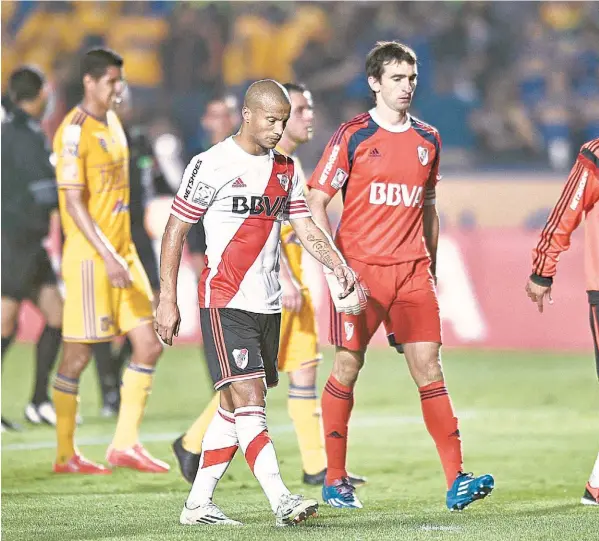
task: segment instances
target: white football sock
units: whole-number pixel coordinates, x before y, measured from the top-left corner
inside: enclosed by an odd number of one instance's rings
[[[592,488],[599,488],[599,453],[598,455],[591,474],[591,475],[589,479],[589,483]]]
[[[236,409],[234,414],[239,444],[252,471],[259,482],[269,501],[272,511],[276,512],[281,496],[290,493],[282,480],[274,447],[268,434],[265,408],[257,406],[248,406]]]
[[[194,508],[205,504],[212,499],[217,484],[224,474],[234,456],[238,446],[238,441],[235,421],[232,413],[219,407],[207,429],[202,442],[202,449],[199,468],[186,503],[188,508]]]

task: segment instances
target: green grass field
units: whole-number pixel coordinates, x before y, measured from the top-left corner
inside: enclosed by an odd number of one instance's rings
[[[433,443],[421,422],[419,398],[401,357],[388,351],[372,351],[359,382],[351,428],[349,458],[351,470],[369,476],[369,484],[359,491],[366,508],[352,512],[321,506],[320,517],[291,531],[276,529],[264,495],[239,454],[219,486],[215,499],[225,512],[247,524],[242,528],[183,527],[177,521],[188,490],[177,469],[169,444],[194,419],[208,399],[210,392],[201,358],[194,347],[168,350],[160,363],[141,436],[150,451],[174,466],[168,475],[151,475],[118,469],[111,477],[54,476],[50,471],[54,455],[54,431],[48,427],[27,427],[21,434],[2,434],[2,540],[68,540],[259,539],[263,537],[320,540],[406,539],[411,540],[591,540],[599,538],[599,509],[578,504],[599,447],[599,396],[591,355],[531,354],[464,351],[447,351],[444,357],[447,379],[461,423],[467,470],[494,473],[497,487],[491,497],[457,514],[446,510],[444,480]],[[300,458],[286,412],[286,381],[269,395],[269,423],[284,477],[291,490],[319,498],[319,490],[300,485]],[[80,449],[90,458],[102,461],[115,421],[100,418],[95,372],[90,365],[83,379],[81,411],[85,419],[77,434]],[[32,347],[16,345],[6,358],[2,383],[2,413],[11,420],[21,419],[32,381]],[[331,364],[328,350],[320,379],[323,384]]]

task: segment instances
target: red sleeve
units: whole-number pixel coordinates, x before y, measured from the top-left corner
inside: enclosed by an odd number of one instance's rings
[[[349,175],[348,141],[349,137],[349,131],[343,124],[333,136],[330,140],[321,158],[313,172],[307,184],[312,189],[317,189],[326,193],[332,197],[345,183]]]
[[[599,174],[596,155],[588,149],[585,144],[581,150],[558,200],[543,230],[539,241],[533,252],[533,279],[540,278],[537,282],[543,285],[551,285],[551,280],[541,280],[545,278],[551,279],[556,273],[556,269],[560,254],[569,249],[571,236],[581,222],[584,213],[591,209],[599,199]]]

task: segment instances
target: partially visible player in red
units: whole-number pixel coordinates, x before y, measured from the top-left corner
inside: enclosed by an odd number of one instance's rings
[[[346,464],[348,424],[354,401],[353,390],[371,338],[382,322],[403,348],[410,372],[420,392],[425,425],[435,442],[447,480],[447,504],[450,509],[461,509],[490,493],[495,484],[491,475],[478,477],[463,473],[461,440],[456,416],[445,384],[440,357],[441,334],[438,302],[435,287],[436,256],[439,222],[435,204],[435,187],[439,179],[440,136],[435,128],[411,116],[408,112],[417,82],[417,60],[414,51],[399,42],[379,42],[367,56],[366,71],[375,102],[374,108],[341,125],[330,141],[309,182],[308,199],[315,221],[331,233],[326,207],[338,190],[342,191],[344,207],[335,242],[343,255],[372,293],[366,311],[356,316],[331,312],[330,342],[336,346],[334,366],[321,398],[328,468],[323,494],[324,501],[335,507],[358,508],[362,505],[347,477]]]
[[[543,312],[545,296],[552,303],[551,290],[560,254],[570,247],[571,235],[585,216],[585,266],[586,286],[590,307],[590,323],[594,341],[597,372],[599,378],[599,137],[586,143],[581,149],[558,201],[550,215],[536,247],[533,251],[533,269],[526,286],[526,291],[530,299],[537,304],[539,312]],[[584,505],[599,505],[599,455],[598,455],[581,501]]]

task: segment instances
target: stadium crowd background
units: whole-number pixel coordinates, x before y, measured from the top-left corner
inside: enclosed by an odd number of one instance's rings
[[[239,99],[251,81],[266,77],[305,83],[315,96],[315,138],[298,152],[309,175],[337,125],[372,106],[364,74],[364,56],[377,40],[397,39],[410,45],[418,53],[420,76],[412,113],[437,127],[443,139],[442,168],[443,177],[438,205],[446,238],[457,243],[476,297],[481,304],[486,333],[467,332],[463,340],[493,346],[556,347],[582,349],[589,348],[582,292],[582,252],[573,245],[570,269],[565,262],[563,282],[572,282],[564,294],[570,299],[523,338],[496,324],[503,316],[509,322],[514,309],[503,314],[498,307],[506,302],[502,288],[513,292],[507,303],[520,303],[521,290],[530,265],[530,249],[554,202],[581,143],[599,135],[599,11],[593,2],[187,2],[151,1],[22,2],[2,1],[2,91],[10,71],[23,62],[39,65],[50,78],[54,96],[44,124],[50,138],[66,112],[79,101],[78,59],[82,51],[96,45],[108,45],[125,58],[125,74],[133,95],[134,123],[145,126],[153,139],[167,132],[178,139],[182,163],[207,144],[200,120],[207,102],[215,96],[230,95]],[[455,231],[480,231],[482,237],[457,238]],[[151,219],[150,229],[159,237],[163,221]],[[495,269],[509,263],[513,266],[507,278]],[[529,324],[529,311],[522,313],[523,329]],[[459,301],[459,314],[467,313],[464,302]],[[449,327],[449,343],[456,342]],[[475,317],[466,322],[472,330]]]
[[[228,2],[178,2],[158,1],[112,2],[2,2],[2,85],[12,69],[22,62],[38,64],[52,78],[56,92],[55,117],[61,117],[71,98],[77,54],[90,46],[103,43],[119,51],[125,58],[127,79],[133,90],[137,119],[149,123],[166,117],[181,136],[187,152],[197,147],[202,137],[197,121],[208,98],[227,91],[240,96],[251,81],[267,77],[305,82],[312,90],[318,110],[317,143],[308,146],[304,160],[308,169],[314,165],[319,151],[337,125],[370,105],[368,90],[363,73],[363,57],[377,39],[404,40],[418,52],[421,74],[414,112],[438,127],[444,139],[444,167],[549,167],[566,170],[580,142],[599,135],[599,12],[592,2]]]

